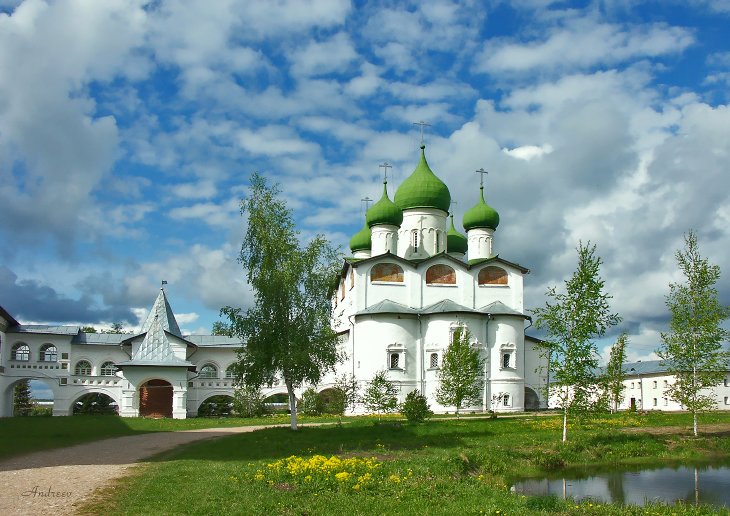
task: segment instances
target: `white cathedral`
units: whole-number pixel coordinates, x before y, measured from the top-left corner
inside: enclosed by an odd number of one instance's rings
[[[382,198],[367,210],[365,225],[349,242],[353,257],[345,259],[338,289],[333,300],[333,326],[340,336],[340,349],[347,358],[315,388],[320,392],[331,387],[335,376],[349,372],[364,386],[379,370],[385,370],[398,389],[400,402],[415,388],[426,395],[434,412],[454,411],[454,407],[441,406],[435,401],[439,370],[445,352],[457,328],[467,327],[484,361],[483,392],[479,403],[464,410],[515,412],[547,406],[543,398],[547,375],[546,361],[539,348],[539,340],[524,336],[529,320],[523,308],[523,277],[529,270],[496,254],[493,243],[500,215],[484,201],[483,185],[476,203],[462,218],[466,236],[457,231],[449,214],[451,199],[449,189],[429,168],[422,145],[420,160],[412,174],[399,186],[391,202],[385,180]],[[245,344],[234,338],[205,335],[182,335],[163,288],[138,335],[85,333],[77,326],[22,325],[0,307],[0,416],[12,415],[14,386],[22,379],[40,380],[53,391],[53,415],[71,415],[75,403],[86,394],[97,393],[111,397],[121,416],[159,416],[181,418],[195,416],[204,400],[216,395],[232,395],[234,388],[231,366],[236,360],[236,349]],[[287,392],[284,385],[273,385],[263,389],[266,396]]]

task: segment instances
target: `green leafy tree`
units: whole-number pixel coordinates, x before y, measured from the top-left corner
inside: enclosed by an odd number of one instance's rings
[[[323,236],[317,235],[305,246],[300,245],[299,234],[294,225],[293,213],[279,197],[279,186],[268,186],[264,177],[254,173],[251,177],[250,195],[241,201],[241,210],[249,219],[240,255],[240,259],[254,294],[254,306],[243,312],[240,308],[224,307],[220,312],[228,317],[230,333],[242,339],[246,344],[238,351],[238,377],[243,383],[258,386],[272,383],[277,374],[284,380],[289,397],[292,430],[297,430],[297,418],[295,389],[304,384],[318,384],[326,370],[333,369],[339,358],[337,350],[338,336],[330,326],[331,298],[339,273],[340,255]]]
[[[84,333],[97,333],[97,329],[92,326],[83,326],[80,331]]]
[[[375,373],[374,377],[368,384],[363,394],[362,401],[365,407],[369,412],[378,414],[380,420],[382,414],[394,412],[397,408],[397,390],[394,384],[387,377],[387,372],[382,370]]]
[[[426,397],[417,390],[414,390],[407,394],[405,401],[400,408],[401,413],[405,416],[408,421],[412,423],[417,423],[422,422],[433,415]]]
[[[109,329],[104,329],[99,333],[106,334],[121,334],[128,333],[124,328],[123,324],[119,322],[114,322]]]
[[[458,419],[462,407],[478,403],[481,397],[483,386],[483,362],[480,358],[478,349],[471,347],[472,336],[468,329],[460,327],[454,331],[453,338],[443,356],[442,364],[438,376],[440,383],[435,396],[438,403],[445,406],[456,406],[456,415]]]
[[[622,333],[611,348],[608,363],[603,377],[604,391],[608,398],[608,402],[611,412],[615,413],[623,400],[623,392],[625,388],[624,381],[626,377],[624,366],[626,359],[626,346],[628,341],[628,337],[626,333]]]
[[[233,402],[233,407],[234,411],[238,416],[246,418],[259,417],[267,413],[263,395],[258,387],[247,385],[238,385],[234,391]]]
[[[593,339],[604,335],[609,328],[619,323],[621,319],[618,314],[611,313],[609,300],[613,297],[604,292],[605,281],[600,277],[601,258],[595,255],[596,246],[580,242],[578,248],[578,266],[570,279],[565,281],[565,292],[558,292],[555,287],[550,287],[546,294],[549,299],[544,307],[531,310],[536,317],[536,328],[546,330],[548,337],[546,344],[550,359],[552,378],[555,382],[554,391],[563,412],[563,442],[567,441],[568,418],[571,410],[579,412],[589,408],[599,383],[596,374],[598,363],[598,352]]]
[[[726,374],[730,353],[723,346],[730,334],[721,324],[730,316],[730,307],[721,304],[715,286],[720,277],[720,267],[711,263],[700,255],[696,235],[691,230],[685,237],[685,249],[677,251],[675,255],[679,268],[685,277],[682,283],[671,283],[666,303],[671,315],[670,331],[662,334],[662,344],[656,352],[666,365],[669,373],[674,375],[675,381],[667,390],[667,395],[687,408],[693,414],[693,435],[698,436],[698,413],[715,408],[717,400],[706,389],[716,386]]]
[[[212,330],[211,335],[218,336],[230,336],[230,331],[228,327],[224,322],[220,321],[215,321],[212,326]]]
[[[30,385],[30,380],[26,379],[18,382],[14,387],[13,410],[13,416],[30,416],[34,407]]]

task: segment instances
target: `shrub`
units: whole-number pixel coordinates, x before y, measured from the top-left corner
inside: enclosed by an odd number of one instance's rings
[[[346,407],[346,397],[343,391],[335,387],[336,388],[328,389],[319,394],[319,396],[323,406],[323,412],[327,414],[338,415],[344,414]]]
[[[303,392],[300,403],[300,409],[303,414],[312,416],[316,416],[320,415],[324,412],[325,406],[323,399],[313,388],[309,388]]]
[[[395,411],[397,407],[397,390],[393,383],[387,378],[387,373],[385,370],[376,372],[373,378],[369,383],[365,390],[362,400],[365,407],[369,412],[378,414],[380,421],[380,415],[384,413],[389,413]]]
[[[410,423],[422,422],[433,415],[426,397],[420,394],[418,390],[413,390],[406,396],[406,400],[402,405],[400,411]]]
[[[215,395],[205,400],[198,409],[198,417],[227,417],[231,415],[233,400],[230,396],[222,395]]]
[[[76,401],[73,407],[73,414],[98,415],[116,415],[118,412],[118,408],[113,399],[106,395],[101,393],[91,393],[83,396]]]
[[[263,396],[258,388],[244,385],[237,388],[234,394],[233,406],[236,414],[241,417],[260,417],[266,413],[266,409]]]

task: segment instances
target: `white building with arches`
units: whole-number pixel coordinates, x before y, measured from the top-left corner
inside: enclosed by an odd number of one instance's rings
[[[71,415],[75,403],[85,395],[96,393],[111,397],[121,416],[148,416],[183,418],[196,415],[201,404],[208,398],[218,395],[232,396],[234,388],[230,366],[237,360],[236,351],[241,345],[240,340],[223,336],[199,335],[182,335],[163,289],[161,289],[139,335],[84,333],[79,326],[22,325],[0,307],[0,416],[11,416],[13,412],[13,395],[15,384],[24,379],[40,381],[53,392],[53,415]],[[273,385],[266,393],[271,394],[286,391]]]
[[[422,146],[420,160],[413,173],[399,186],[391,202],[384,182],[382,198],[367,211],[365,227],[350,240],[353,256],[344,261],[338,290],[333,299],[333,326],[341,336],[340,350],[347,359],[317,387],[320,392],[331,387],[337,375],[351,373],[363,387],[377,371],[384,370],[399,389],[400,402],[415,388],[425,394],[435,412],[454,410],[436,403],[435,395],[442,358],[457,327],[468,328],[484,362],[482,395],[480,401],[466,410],[522,411],[546,406],[542,396],[547,376],[545,360],[537,340],[524,336],[529,320],[523,305],[523,279],[528,270],[495,254],[494,238],[500,215],[484,201],[483,186],[477,203],[462,218],[466,236],[458,232],[448,214],[451,198],[448,188],[430,169]],[[113,400],[121,416],[159,416],[181,418],[196,416],[202,403],[213,396],[234,394],[232,366],[241,341],[224,336],[182,335],[165,293],[162,288],[138,335],[85,333],[77,326],[22,325],[0,307],[0,416],[13,415],[13,387],[23,379],[42,381],[54,393],[53,415],[70,415],[77,400],[90,393],[104,394]],[[266,396],[287,392],[283,385],[272,385],[263,390]]]

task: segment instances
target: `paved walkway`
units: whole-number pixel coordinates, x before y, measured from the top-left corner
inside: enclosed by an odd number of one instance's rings
[[[145,459],[183,444],[266,428],[266,426],[246,426],[242,427],[202,429],[172,432],[159,432],[113,438],[52,450],[33,453],[0,461],[0,515],[73,514],[77,505],[90,497],[95,490],[114,480],[127,475],[129,470]]]

